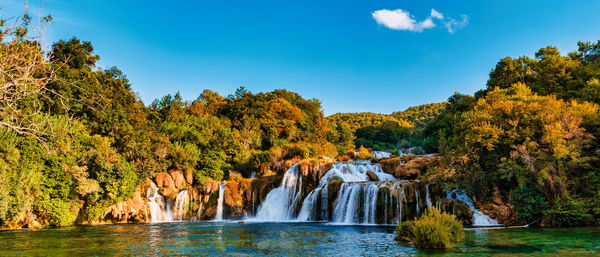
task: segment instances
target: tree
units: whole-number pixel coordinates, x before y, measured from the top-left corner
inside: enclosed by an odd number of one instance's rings
[[[17,18],[12,26],[7,26],[7,19],[0,19],[0,129],[6,129],[11,130],[20,135],[31,136],[37,140],[49,151],[46,140],[50,133],[47,129],[48,121],[48,115],[42,111],[41,99],[49,94],[46,85],[55,80],[55,76],[42,51],[36,37],[28,37],[31,18],[26,12],[23,16]],[[39,21],[43,24],[47,24],[52,21],[51,16],[46,16]],[[11,38],[7,43],[2,40]]]

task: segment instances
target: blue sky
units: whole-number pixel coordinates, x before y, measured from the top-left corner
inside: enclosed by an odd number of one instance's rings
[[[600,39],[600,1],[571,0],[567,1],[417,1],[258,1],[145,1],[81,0],[75,1],[45,0],[43,13],[53,14],[55,20],[46,33],[49,42],[76,37],[93,43],[96,53],[101,57],[99,68],[116,66],[125,72],[141,99],[147,104],[156,98],[179,91],[188,100],[195,99],[206,87],[226,96],[242,85],[254,92],[284,88],[298,93],[304,97],[321,99],[325,114],[340,112],[364,112],[389,113],[419,104],[444,101],[455,91],[471,94],[484,87],[489,72],[500,58],[507,56],[532,56],[539,47],[554,45],[564,52],[576,50],[576,41],[595,41]],[[0,0],[3,18],[18,15],[23,11],[23,0]],[[30,0],[33,14],[39,13],[42,1]],[[444,24],[454,21],[452,34]],[[432,8],[440,15],[432,15]]]

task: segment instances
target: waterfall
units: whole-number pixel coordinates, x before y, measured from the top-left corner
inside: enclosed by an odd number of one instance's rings
[[[265,221],[288,221],[294,219],[296,216],[296,211],[299,199],[301,195],[302,187],[302,176],[298,169],[298,165],[294,163],[285,173],[282,182],[280,186],[270,191],[263,202],[259,205],[255,218],[256,220]]]
[[[376,224],[377,200],[379,189],[385,185],[386,181],[392,181],[397,179],[393,176],[384,172],[379,163],[374,164],[368,161],[341,162],[335,163],[333,168],[327,172],[321,179],[316,189],[310,192],[304,200],[300,211],[297,220],[302,221],[320,220],[331,221],[338,223],[343,223]],[[329,216],[328,184],[335,179],[339,179],[343,182],[340,187],[337,198],[334,203],[333,214]],[[378,178],[381,182],[370,182],[366,171],[372,171]],[[320,199],[320,209],[318,205]]]
[[[285,172],[280,186],[270,191],[263,202],[258,207],[255,217],[250,220],[257,221],[326,221],[344,224],[397,224],[406,219],[411,219],[420,213],[424,207],[420,205],[420,201],[426,201],[429,206],[431,202],[428,186],[426,194],[419,192],[422,187],[419,181],[398,180],[392,175],[385,173],[380,164],[367,161],[340,162],[334,163],[332,168],[323,175],[315,189],[310,191],[302,201],[302,176],[298,168],[295,164]],[[370,181],[366,171],[372,171],[379,181]],[[335,198],[330,198],[330,190],[337,190]],[[417,206],[412,211],[404,209],[412,206],[413,200]],[[250,197],[254,198],[254,191]],[[410,206],[404,204],[410,202]]]
[[[431,198],[430,197],[429,184],[426,184],[426,200],[427,206],[428,208],[432,206]]]
[[[223,202],[224,198],[225,184],[221,184],[219,188],[219,196],[218,200],[217,211],[216,215],[214,219],[215,221],[219,221],[223,220]]]
[[[202,212],[203,203],[200,201],[198,209],[196,213],[195,217],[192,217],[192,220],[201,220],[201,216]]]
[[[468,205],[470,209],[474,212],[473,215],[473,222],[472,226],[494,226],[501,225],[497,221],[484,214],[480,211],[476,209],[472,200],[469,196],[467,196],[465,192],[461,190],[455,190],[447,194],[447,199],[451,199],[458,200]],[[456,195],[456,197],[452,198],[452,195]]]
[[[255,214],[255,199],[254,190],[251,191],[252,205],[252,213]]]
[[[397,204],[397,218],[395,221],[395,223],[401,223],[402,221],[403,216],[402,213],[403,208],[402,207],[404,201],[405,195],[404,186],[403,184],[399,194],[399,195],[397,198],[398,203]],[[398,191],[397,189],[396,191]]]
[[[371,153],[373,157],[373,158],[378,159],[390,158],[391,157],[391,153],[390,152],[382,151],[372,151]]]
[[[151,222],[167,222],[173,220],[173,213],[171,207],[171,201],[166,200],[164,196],[160,195],[158,186],[152,181],[147,191],[146,199],[149,199],[148,206],[150,210]]]
[[[420,213],[420,209],[419,198],[419,192],[418,187],[415,187],[415,195],[416,209],[417,217]]]
[[[379,190],[379,186],[374,183],[343,183],[339,196],[336,201],[332,219],[337,223],[354,224],[358,223],[363,224],[375,224],[376,205],[377,197]]]
[[[189,190],[183,190],[178,193],[175,203],[175,210],[173,218],[176,220],[183,220],[187,211],[189,207]]]

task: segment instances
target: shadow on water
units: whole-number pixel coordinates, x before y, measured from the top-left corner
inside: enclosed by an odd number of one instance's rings
[[[541,248],[533,246],[522,244],[511,245],[505,244],[499,244],[495,245],[488,245],[485,247],[496,252],[509,253],[530,253],[541,252],[542,250]]]

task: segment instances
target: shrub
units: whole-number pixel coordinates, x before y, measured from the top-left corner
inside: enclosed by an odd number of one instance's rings
[[[300,157],[301,158],[308,158],[312,156],[316,155],[317,151],[316,146],[305,142],[297,142],[299,143],[294,143],[288,144],[284,146],[285,152],[287,153],[286,156],[288,158]]]
[[[371,153],[370,153],[368,149],[362,146],[358,149],[358,153],[356,154],[356,158],[360,160],[369,160],[373,159],[373,157]]]
[[[403,241],[411,241],[417,248],[424,249],[447,249],[453,246],[453,244],[462,241],[464,236],[463,226],[462,223],[457,220],[455,216],[445,213],[441,213],[436,207],[429,207],[420,218],[412,221],[407,221],[400,223],[396,229],[397,235],[396,240]]]
[[[514,207],[516,211],[517,217],[523,221],[528,222],[534,221],[536,219],[543,216],[543,212],[547,209],[547,204],[546,200],[540,193],[536,188],[530,187],[519,187],[512,191],[512,199],[511,203]]]
[[[561,198],[557,196],[555,202],[555,206],[551,209],[544,212],[550,220],[552,226],[574,226],[583,225],[584,220],[592,216],[586,213],[586,209],[582,203],[573,199],[567,197]]]

